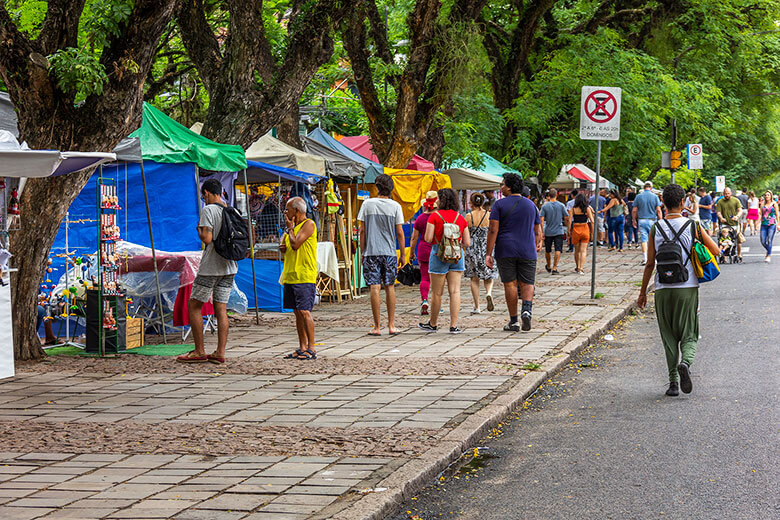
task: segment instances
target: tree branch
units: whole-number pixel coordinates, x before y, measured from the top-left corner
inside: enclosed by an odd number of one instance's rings
[[[146,82],[145,87],[144,100],[150,102],[167,87],[173,84],[174,81],[180,78],[187,73],[195,69],[195,65],[190,63],[181,68],[176,67],[167,69],[161,77],[156,79],[149,77]]]
[[[382,17],[379,12],[376,2],[372,0],[364,2],[366,6],[366,11],[369,24],[370,35],[376,47],[376,55],[388,65],[394,64],[394,57],[389,47],[389,43],[387,37],[387,27]]]
[[[202,0],[181,0],[177,15],[177,20],[181,33],[184,45],[190,58],[196,66],[207,90],[211,89],[221,73],[223,58],[218,40],[207,21]]]
[[[85,0],[49,0],[47,4],[47,12],[37,40],[44,54],[49,55],[60,49],[78,46],[78,31],[80,18],[85,4]]]

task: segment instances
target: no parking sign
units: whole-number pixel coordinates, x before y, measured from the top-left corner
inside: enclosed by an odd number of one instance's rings
[[[698,170],[703,169],[703,150],[701,144],[687,144],[687,165],[688,169],[693,170]]]
[[[620,129],[621,96],[622,88],[614,87],[583,86],[581,96],[580,139],[587,140],[606,140],[615,141],[619,140]]]

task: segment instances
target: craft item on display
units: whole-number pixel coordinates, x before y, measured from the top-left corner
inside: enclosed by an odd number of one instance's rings
[[[103,214],[101,217],[101,240],[118,240],[120,237],[120,231],[119,227],[116,223],[116,215],[112,214]]]
[[[8,205],[8,211],[7,209],[8,214],[13,215],[20,215],[18,196],[18,193],[16,189],[12,189]]]
[[[102,324],[103,328],[110,330],[117,330],[116,325],[116,321],[113,314],[113,309],[111,306],[109,301],[103,301],[103,317]]]
[[[117,187],[113,185],[100,185],[101,197],[101,209],[121,209],[117,193]]]

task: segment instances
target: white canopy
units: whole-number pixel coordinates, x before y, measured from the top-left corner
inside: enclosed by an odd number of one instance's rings
[[[503,179],[497,176],[467,168],[459,168],[450,168],[442,173],[450,177],[453,189],[460,190],[494,190],[499,189]]]
[[[326,162],[324,158],[307,153],[297,149],[275,138],[269,134],[265,134],[251,145],[246,151],[246,159],[298,170],[323,176],[326,176]]]
[[[116,160],[116,154],[112,153],[92,152],[62,152],[54,150],[31,150],[24,145],[20,145],[11,132],[0,130],[0,177],[21,177],[36,178],[67,174]]]

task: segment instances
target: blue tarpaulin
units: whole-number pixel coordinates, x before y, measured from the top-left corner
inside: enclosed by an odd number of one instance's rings
[[[283,288],[279,281],[283,266],[282,262],[273,260],[254,259],[257,284],[258,308],[265,311],[284,312],[291,312],[291,309],[283,309],[282,302],[282,294]],[[235,278],[236,284],[247,296],[249,308],[255,308],[256,304],[254,298],[252,283],[252,259],[246,259],[238,262],[239,270]]]
[[[302,182],[308,184],[314,184],[326,180],[326,177],[315,174],[269,164],[257,161],[250,161],[247,161],[247,181],[250,183],[267,183],[278,182],[279,178],[294,182]],[[241,178],[238,182],[242,182]]]
[[[163,164],[145,159],[144,164],[155,245],[158,250],[172,252],[197,251],[202,248],[196,229],[199,218],[199,194],[195,184],[195,165],[191,163],[179,164]],[[104,166],[102,175],[116,180],[122,208],[118,213],[118,222],[123,240],[145,246],[150,247],[147,219],[139,163],[121,163],[116,165]],[[78,254],[93,254],[97,248],[97,200],[96,185],[98,172],[96,172],[70,207],[69,216],[70,221],[88,220],[90,222],[76,222],[69,225],[69,250]],[[281,288],[278,284],[281,262],[269,260],[256,260],[259,308],[270,310],[282,310]],[[249,298],[249,308],[255,307],[250,260],[239,262],[239,272],[236,278],[237,287]],[[63,223],[55,240],[52,252],[53,256],[64,252],[65,239]],[[52,266],[55,271],[51,276],[54,280],[64,273],[62,260],[57,258]],[[127,178],[125,183],[125,167]]]

